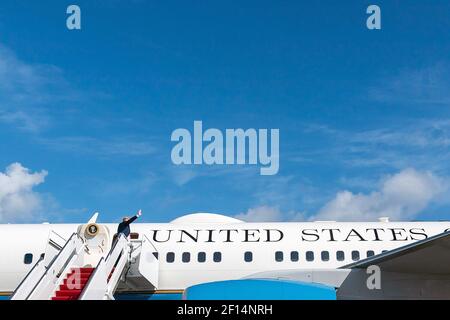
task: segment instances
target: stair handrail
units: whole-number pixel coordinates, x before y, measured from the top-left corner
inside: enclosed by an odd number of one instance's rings
[[[82,249],[84,242],[82,238],[77,233],[73,233],[72,235],[61,250],[48,266],[45,272],[28,296],[27,299],[47,299],[51,298],[51,294],[55,291],[57,287],[62,280],[61,275],[65,275],[71,267],[79,252],[77,251]],[[44,281],[46,279],[49,281]]]
[[[97,265],[86,283],[81,292],[77,300],[95,300],[91,297],[92,293],[96,297],[100,296],[103,297],[104,292],[101,288],[101,284],[107,280],[103,281],[104,275],[104,264],[105,259],[103,256],[99,261]],[[91,290],[95,290],[94,292]]]
[[[27,290],[27,286],[34,288],[37,283],[40,279],[42,275],[45,271],[47,266],[46,263],[48,253],[47,249],[43,256],[42,254],[39,259],[30,270],[27,274],[21,281],[14,291],[10,299],[15,300],[25,299],[28,295]],[[68,241],[52,229],[50,230],[47,245],[53,246],[58,252],[62,249],[64,245],[60,246],[57,242],[53,240],[52,235],[55,235],[66,243]],[[57,254],[50,260],[52,261],[56,258]],[[47,264],[50,265],[51,262]]]
[[[11,296],[10,300],[21,300],[25,299],[28,295],[29,294],[29,290],[27,291],[26,283],[31,282],[35,284],[32,284],[32,288],[34,288],[36,284],[41,278],[40,274],[44,272],[45,268],[44,263],[44,257],[41,256],[39,260],[37,262],[22,280],[16,288]]]
[[[47,267],[44,264],[44,257],[41,257],[38,261],[21,282],[17,287],[11,297],[11,300],[27,299],[37,286],[42,280],[45,276],[52,265],[61,254],[64,249],[76,234],[75,232],[66,242],[63,247]]]
[[[106,260],[106,267],[108,278],[110,274],[111,276],[107,282],[107,293],[111,298],[115,290],[126,266],[130,261],[130,242],[125,237],[124,239],[120,253],[112,252],[110,256]]]
[[[59,252],[60,252],[67,242],[68,240],[63,237],[58,233],[53,230],[50,230],[49,233],[48,240],[44,255],[44,259],[45,267],[48,267],[53,261],[57,256]]]
[[[116,240],[112,248],[109,252],[106,258],[102,257],[90,278],[88,280],[79,297],[79,300],[89,300],[111,298],[120,277],[128,260],[129,246],[129,241],[121,234]],[[111,274],[111,278],[107,281],[110,274]]]
[[[140,255],[139,259],[138,270],[140,274],[156,288],[159,286],[159,253],[157,249],[151,240],[144,234],[143,237]],[[148,255],[152,255],[149,257]]]
[[[62,249],[64,245],[60,246],[57,242],[52,239],[50,235],[49,236],[49,241],[51,244],[52,245],[59,250],[61,250]],[[50,234],[56,235],[57,237],[65,243],[67,242],[67,240],[54,230],[50,230]]]
[[[147,241],[152,246],[154,250],[154,252],[158,253],[158,252],[157,248],[156,248],[151,240],[144,234],[143,235],[143,239],[144,237]]]

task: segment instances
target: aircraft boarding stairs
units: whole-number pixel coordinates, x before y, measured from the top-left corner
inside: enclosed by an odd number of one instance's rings
[[[119,285],[127,290],[127,276],[130,272],[130,283],[140,283],[141,287],[156,289],[158,285],[158,278],[159,264],[157,250],[144,234],[139,241],[130,241],[121,234],[111,243],[108,228],[104,225],[99,225],[94,222],[78,226],[78,232],[73,234],[62,246],[63,238],[54,232],[50,232],[47,248],[45,254],[30,271],[20,284],[12,295],[11,300],[113,300],[115,292]]]

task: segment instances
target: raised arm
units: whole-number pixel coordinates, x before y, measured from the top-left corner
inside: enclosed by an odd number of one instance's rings
[[[139,217],[142,215],[142,210],[139,210],[137,214],[129,219],[126,223],[128,225],[132,223],[134,221]]]

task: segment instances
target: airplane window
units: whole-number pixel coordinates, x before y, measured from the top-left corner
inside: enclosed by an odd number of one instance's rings
[[[204,252],[199,252],[198,255],[198,262],[205,262],[206,260],[206,253]]]
[[[175,254],[172,252],[168,252],[166,256],[166,261],[169,263],[173,263],[175,258]]]
[[[244,253],[244,260],[247,262],[251,262],[253,259],[252,252],[248,251]]]
[[[306,254],[306,260],[309,261],[313,261],[314,259],[314,252],[312,251],[307,251]]]
[[[329,252],[327,251],[322,251],[321,253],[321,257],[322,261],[329,261]]]
[[[182,262],[186,263],[190,261],[190,253],[188,252],[183,252],[182,257]]]
[[[369,250],[368,252],[367,250],[367,257],[375,256],[374,255],[374,251],[373,250]]]
[[[222,257],[221,252],[214,252],[213,257],[213,261],[216,262],[221,262]]]
[[[159,256],[158,252],[153,252],[154,257],[157,259],[159,258]]]
[[[382,253],[384,253],[388,251],[389,250],[382,250]]]
[[[291,255],[291,261],[295,262],[299,260],[299,253],[296,251],[291,251],[290,257]]]
[[[283,252],[281,251],[276,251],[275,254],[275,259],[278,263],[279,262],[283,261]]]
[[[45,253],[42,253],[40,256],[41,260],[42,259],[45,257]]]
[[[359,251],[352,251],[352,260],[355,261],[356,261],[360,259],[360,255]]]
[[[336,254],[336,259],[339,261],[343,261],[345,259],[345,255],[343,251],[337,251]]]
[[[24,264],[31,264],[33,259],[33,254],[29,253],[26,253],[24,256]]]

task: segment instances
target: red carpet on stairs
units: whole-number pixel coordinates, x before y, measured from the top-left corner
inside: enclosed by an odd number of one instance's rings
[[[63,282],[52,298],[52,300],[77,300],[83,289],[90,277],[94,270],[94,268],[73,268],[67,275]]]

